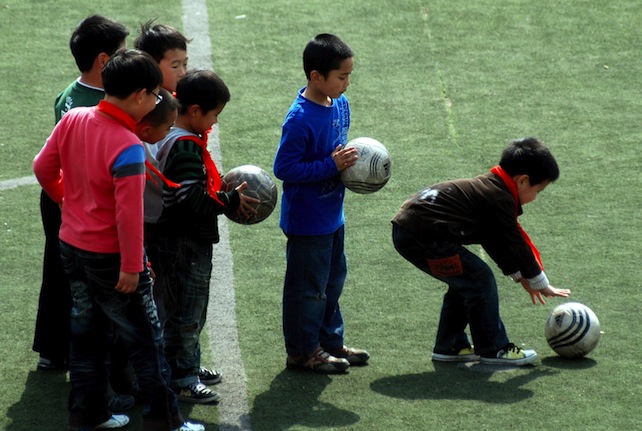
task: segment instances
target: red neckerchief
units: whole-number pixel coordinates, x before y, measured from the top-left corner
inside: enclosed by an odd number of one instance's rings
[[[195,142],[202,150],[202,156],[207,175],[207,191],[209,196],[223,206],[226,206],[218,197],[217,193],[221,191],[222,179],[213,160],[207,148],[207,134],[204,134],[204,138],[200,138],[197,136],[191,135],[179,137],[176,141],[185,141],[187,140]]]
[[[514,179],[499,165],[492,168],[491,172],[499,176],[506,185],[514,198],[515,202],[515,206],[516,220],[519,214],[519,206],[520,206],[517,186]],[[528,235],[517,221],[517,225],[524,239],[531,249],[542,270],[544,269],[540,254]]]
[[[135,134],[136,128],[136,121],[128,114],[124,111],[113,104],[102,99],[97,106],[96,109],[101,112],[107,115],[117,121],[123,125],[129,130]]]
[[[125,126],[129,130],[135,133],[136,129],[136,121],[127,113],[113,104],[102,99],[97,106],[97,110],[107,115]],[[160,178],[164,183],[173,188],[179,188],[180,185],[171,181],[164,176],[157,168],[152,165],[149,161],[145,160],[145,166]],[[156,182],[147,171],[146,174],[146,178]]]

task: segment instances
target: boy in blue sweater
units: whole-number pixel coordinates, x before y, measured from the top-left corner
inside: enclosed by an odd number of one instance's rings
[[[349,85],[353,64],[353,50],[335,35],[319,34],[308,43],[303,54],[303,64],[308,82],[291,106],[282,127],[282,137],[274,162],[274,173],[283,183],[280,226],[287,238],[286,258],[287,262],[283,299],[283,327],[287,355],[286,368],[325,373],[342,373],[352,365],[364,365],[370,357],[365,350],[350,348],[344,345],[344,324],[338,301],[344,286],[347,270],[344,248],[344,218],[343,205],[345,190],[338,173],[357,162],[357,150],[342,148],[348,141],[348,131],[350,123],[350,108],[344,93]]]

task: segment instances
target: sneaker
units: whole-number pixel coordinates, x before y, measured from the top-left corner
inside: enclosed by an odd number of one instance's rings
[[[181,427],[174,430],[172,431],[205,431],[205,427],[203,425],[189,422],[185,422]]]
[[[134,396],[127,394],[115,394],[112,398],[109,404],[109,407],[112,412],[124,412],[129,410],[135,406],[136,402]]]
[[[348,360],[343,358],[337,358],[331,355],[320,347],[318,347],[316,351],[310,356],[288,356],[286,362],[286,368],[297,370],[311,371],[319,373],[330,374],[336,374],[345,372],[349,368],[350,364]]]
[[[220,383],[222,380],[222,374],[218,371],[214,369],[208,369],[204,367],[200,367],[198,374],[199,379],[203,384],[208,385],[212,385]]]
[[[129,416],[124,415],[113,414],[111,418],[104,422],[94,427],[94,429],[115,429],[123,427],[129,423]]]
[[[432,352],[432,360],[440,362],[471,362],[480,360],[480,355],[475,354],[473,346],[463,348],[457,352],[446,353],[442,353]]]
[[[370,356],[366,350],[348,347],[344,345],[342,348],[330,350],[327,350],[327,353],[337,358],[341,358],[345,359],[349,362],[351,366],[355,366],[366,365],[368,360]]]
[[[196,382],[175,391],[177,395],[177,399],[183,401],[198,404],[205,404],[218,402],[220,398],[219,394],[211,390],[205,385],[199,382]]]
[[[480,359],[482,363],[506,365],[525,365],[533,363],[538,357],[537,353],[533,350],[525,350],[514,345],[511,343],[498,351],[495,357],[488,357],[482,356]]]

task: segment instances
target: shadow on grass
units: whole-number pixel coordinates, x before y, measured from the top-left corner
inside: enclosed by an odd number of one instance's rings
[[[372,390],[386,396],[410,400],[435,399],[464,400],[475,400],[488,403],[503,404],[517,403],[533,396],[533,391],[521,387],[537,378],[557,373],[558,372],[529,366],[523,367],[507,367],[487,366],[480,364],[469,366],[462,364],[452,364],[433,362],[435,370],[431,372],[393,376],[382,378],[371,384]],[[507,373],[512,372],[520,372],[513,377],[501,382],[489,380],[491,376],[497,372]]]
[[[597,365],[596,361],[590,358],[585,357],[581,358],[568,358],[557,356],[550,356],[542,359],[542,364],[555,369],[576,370],[586,369],[591,368]]]
[[[305,372],[283,370],[271,383],[269,390],[258,395],[255,400],[250,415],[254,431],[272,431],[285,430],[298,425],[314,428],[339,428],[348,426],[358,422],[360,418],[357,414],[339,408],[330,403],[320,401],[319,398],[324,390],[333,380],[330,376]]]
[[[13,431],[36,430],[43,431],[67,429],[68,418],[67,413],[67,401],[69,390],[69,385],[66,381],[66,372],[60,371],[41,371],[31,370],[25,382],[24,389],[17,385],[16,390],[23,390],[19,401],[8,408],[7,415],[11,422],[7,427],[5,431]]]

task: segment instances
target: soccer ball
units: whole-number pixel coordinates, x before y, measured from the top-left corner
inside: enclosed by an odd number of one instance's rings
[[[360,137],[350,141],[344,148],[356,147],[358,152],[358,158],[356,164],[341,171],[340,177],[344,185],[350,190],[359,194],[369,194],[379,190],[389,181],[391,174],[391,167],[392,163],[390,155],[385,146],[376,140],[368,137]]]
[[[599,320],[593,311],[588,307],[580,303],[574,302],[569,302],[555,307],[548,318],[546,324],[545,335],[549,345],[558,355],[569,358],[580,358],[591,352],[596,346],[601,336]]]
[[[252,215],[248,220],[238,216],[236,212],[226,212],[225,215],[231,220],[237,223],[247,225],[259,223],[267,218],[273,211],[277,202],[277,187],[271,176],[265,170],[253,165],[242,165],[231,170],[224,175],[222,179],[222,190],[228,192],[234,189],[244,182],[248,182],[243,194],[260,200],[260,203],[251,205],[257,210],[257,214]]]

